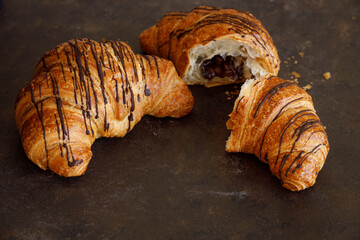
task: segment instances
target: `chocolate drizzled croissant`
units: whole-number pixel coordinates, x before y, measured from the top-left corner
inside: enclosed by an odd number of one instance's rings
[[[171,62],[154,56],[147,56],[135,55],[127,44],[119,41],[110,41],[102,43],[87,39],[75,39],[59,45],[45,54],[37,65],[32,81],[21,90],[16,100],[15,113],[16,123],[20,133],[24,149],[28,157],[42,169],[49,169],[62,176],[76,176],[84,174],[92,155],[91,146],[95,139],[101,137],[124,137],[143,116],[147,114],[157,117],[169,116],[178,118],[184,116],[190,112],[193,106],[193,97],[186,85],[178,76]]]
[[[140,36],[140,43],[144,52],[169,59],[173,62],[180,76],[189,84],[203,84],[206,86],[213,86],[238,82],[243,82],[247,79],[254,78],[259,78],[268,74],[277,75],[280,67],[280,62],[277,51],[269,34],[265,29],[259,20],[249,13],[244,11],[232,9],[223,9],[215,7],[201,6],[194,9],[190,12],[170,12],[163,16],[157,24],[142,32]]]
[[[316,113],[310,95],[300,88],[293,82],[284,80],[277,77],[267,77],[267,78],[256,80],[248,80],[243,86],[239,96],[235,102],[234,108],[227,123],[227,127],[231,130],[231,134],[226,144],[226,150],[229,152],[241,152],[254,154],[263,162],[268,164],[273,175],[280,179],[283,187],[293,191],[298,191],[312,186],[315,182],[316,178],[324,163],[329,150],[329,145],[326,133],[324,127]]]

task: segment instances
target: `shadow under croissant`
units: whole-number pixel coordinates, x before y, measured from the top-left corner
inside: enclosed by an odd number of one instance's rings
[[[276,178],[272,175],[268,175],[269,169],[268,165],[261,162],[254,154],[250,154],[238,152],[239,153],[226,153],[226,161],[224,161],[224,167],[225,171],[234,174],[237,180],[244,178],[246,179],[246,182],[251,182],[251,186],[256,189],[263,188],[272,189],[277,188],[281,189]],[[243,186],[241,187],[249,191],[249,188]]]

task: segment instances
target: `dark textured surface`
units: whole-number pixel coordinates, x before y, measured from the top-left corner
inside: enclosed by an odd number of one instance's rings
[[[171,1],[65,1],[14,0],[5,2],[0,9],[0,104],[1,108],[0,165],[0,239],[360,239],[360,182],[359,173],[360,147],[359,40],[360,3],[356,1],[290,1],[284,0],[262,1],[195,1],[191,0]],[[28,160],[22,148],[13,115],[14,102],[18,92],[31,78],[35,65],[44,52],[67,40],[77,37],[87,37],[97,40],[102,38],[127,41],[135,52],[139,52],[138,37],[141,31],[157,22],[162,15],[171,10],[189,10],[201,4],[244,9],[251,12],[260,19],[272,36],[282,61],[280,76],[289,79],[292,71],[300,72],[299,86],[313,85],[308,92],[312,95],[318,114],[327,128],[331,149],[326,163],[314,187],[298,193],[293,193],[281,187],[279,181],[271,175],[268,166],[258,161],[254,156],[242,154],[229,154],[224,151],[225,142],[229,134],[225,126],[235,98],[228,100],[225,92],[234,90],[229,86],[208,89],[200,86],[191,87],[196,101],[193,113],[182,119],[160,119],[146,117],[123,139],[98,139],[92,147],[94,154],[86,174],[82,177],[66,179],[40,169]],[[330,70],[332,78],[324,81],[322,73]],[[305,52],[301,58],[297,52]]]

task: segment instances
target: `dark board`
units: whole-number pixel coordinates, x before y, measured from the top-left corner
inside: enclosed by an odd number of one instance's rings
[[[360,88],[359,35],[360,1],[310,1],[291,1],[285,0],[257,1],[195,1],[191,0],[173,1],[78,1],[6,0],[0,10],[0,104],[1,108],[0,129],[0,239],[360,239],[360,181],[359,177],[360,145]],[[267,166],[251,155],[226,153],[224,149],[229,132],[224,126],[233,107],[234,96],[229,100],[225,92],[234,90],[233,85],[207,89],[201,86],[190,86],[196,101],[192,114],[180,119],[144,117],[126,137],[119,139],[98,139],[92,148],[94,154],[86,174],[82,177],[66,179],[42,170],[28,160],[22,148],[19,134],[15,125],[13,110],[17,93],[30,80],[36,64],[44,52],[69,39],[83,37],[126,41],[136,52],[140,52],[138,37],[141,31],[154,24],[168,11],[188,11],[201,4],[242,9],[251,12],[260,19],[272,36],[282,61],[279,76],[289,80],[293,71],[300,73],[299,86],[311,85],[309,92],[313,98],[317,112],[327,129],[331,148],[328,158],[315,186],[302,192],[294,193],[282,188],[279,182],[270,172]],[[330,71],[333,77],[326,81],[321,74]],[[298,52],[305,52],[302,58]]]

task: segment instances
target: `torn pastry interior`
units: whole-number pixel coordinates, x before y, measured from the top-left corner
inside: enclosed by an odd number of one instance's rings
[[[188,13],[182,12],[171,12],[167,14],[155,25],[141,33],[140,38],[140,43],[143,50],[147,53],[157,55],[172,60],[180,76],[190,85],[197,84],[202,84],[208,87],[227,84],[244,82],[247,79],[254,78],[258,79],[268,74],[277,75],[280,67],[280,61],[274,44],[269,34],[258,20],[251,14],[244,11],[232,9],[223,9],[214,7],[200,6]]]
[[[189,68],[184,77],[188,84],[203,84],[207,86],[215,86],[227,83],[229,84],[243,82],[247,79],[260,78],[268,73],[267,69],[260,62],[256,60],[260,58],[260,54],[254,49],[240,44],[236,41],[230,40],[217,40],[219,41],[214,41],[205,46],[201,45],[192,49],[190,52],[190,61]]]
[[[209,59],[203,61],[201,65],[201,72],[203,77],[211,81],[215,77],[223,78],[225,77],[229,78],[234,81],[241,80],[244,78],[244,59],[240,56],[236,57],[230,56],[225,56],[223,57],[219,55],[215,55],[213,58]]]

